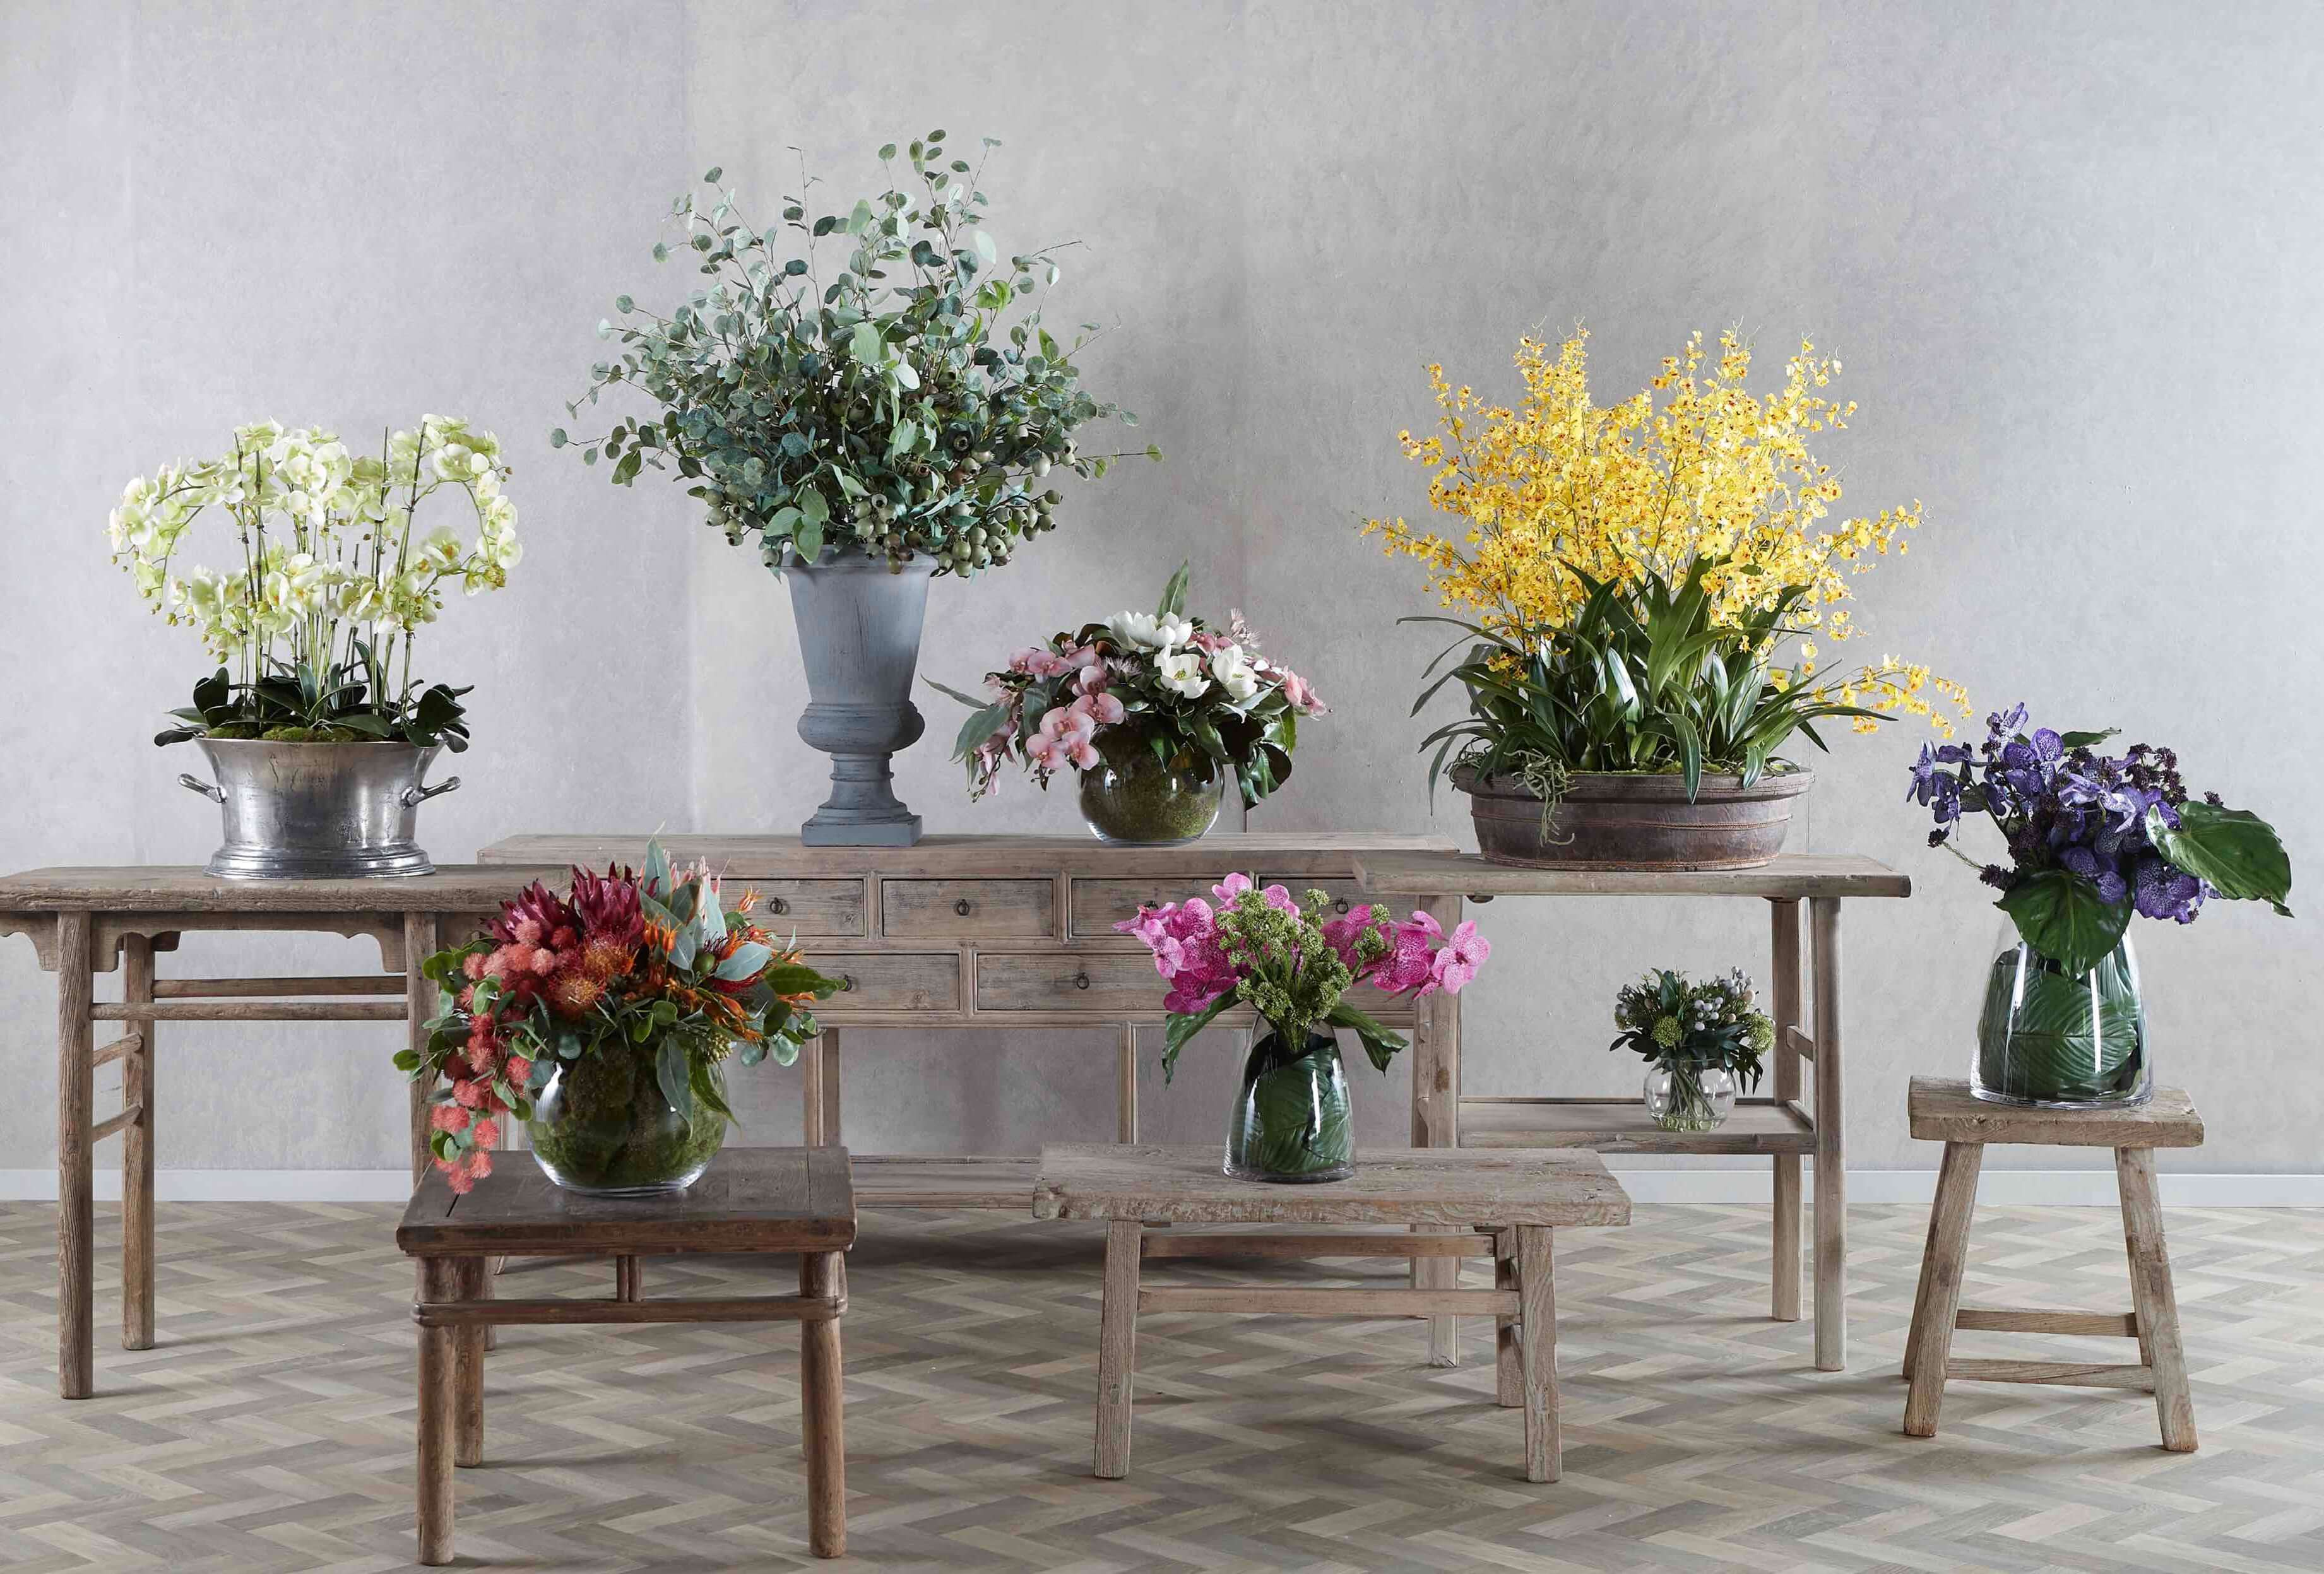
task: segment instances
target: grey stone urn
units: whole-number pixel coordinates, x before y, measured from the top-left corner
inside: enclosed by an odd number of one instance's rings
[[[826,548],[812,565],[792,558],[785,566],[811,701],[798,722],[798,733],[809,746],[832,755],[831,796],[800,828],[806,845],[911,846],[921,838],[921,820],[893,795],[890,757],[920,738],[926,723],[909,697],[916,677],[933,559],[922,555],[893,572],[889,562],[852,548]]]

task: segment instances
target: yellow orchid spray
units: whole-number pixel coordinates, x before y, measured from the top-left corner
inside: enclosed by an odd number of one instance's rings
[[[1575,770],[1683,770],[1692,784],[1705,768],[1756,778],[1791,733],[1831,715],[1869,732],[1893,713],[1923,716],[1943,736],[1970,707],[1960,686],[1895,657],[1820,677],[1817,640],[1850,640],[1850,580],[1884,557],[1904,554],[1923,514],[1917,502],[1831,523],[1841,484],[1809,446],[1819,434],[1843,428],[1857,408],[1823,393],[1841,368],[1806,342],[1786,362],[1782,387],[1762,396],[1748,390],[1752,350],[1730,329],[1710,349],[1697,332],[1640,393],[1610,406],[1593,403],[1587,382],[1587,331],[1577,328],[1560,346],[1522,338],[1514,360],[1525,391],[1517,408],[1501,406],[1427,368],[1441,417],[1433,435],[1398,434],[1406,456],[1428,469],[1431,509],[1467,522],[1458,536],[1435,534],[1399,518],[1367,520],[1362,532],[1423,563],[1441,606],[1462,616],[1434,619],[1468,631],[1468,658],[1427,691],[1458,677],[1471,693],[1472,716],[1431,735],[1441,770],[1447,750],[1550,785]]]

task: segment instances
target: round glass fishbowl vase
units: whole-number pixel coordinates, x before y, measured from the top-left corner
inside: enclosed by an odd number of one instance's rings
[[[1176,846],[1194,842],[1209,831],[1221,813],[1222,774],[1213,759],[1195,750],[1159,756],[1148,732],[1133,724],[1106,728],[1096,739],[1100,765],[1080,774],[1079,797],[1082,813],[1092,833],[1108,845]]]
[[[2074,973],[2025,943],[2013,923],[2004,920],[1996,941],[1977,1026],[1969,1086],[1979,1100],[2024,1106],[2082,1109],[2144,1103],[2153,1094],[2151,1052],[2140,975],[2132,944],[2126,936],[2095,968]]]
[[[603,1049],[573,1061],[559,1061],[537,1098],[526,1128],[530,1146],[541,1170],[555,1184],[580,1192],[609,1196],[641,1196],[681,1192],[703,1174],[724,1143],[726,1121],[699,1107],[691,1122],[671,1105],[656,1075],[657,1045]]]

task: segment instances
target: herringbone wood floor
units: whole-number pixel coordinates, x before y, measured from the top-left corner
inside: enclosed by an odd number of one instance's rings
[[[1148,1317],[1141,1332],[1134,1469],[1119,1484],[1089,1477],[1100,1247],[1093,1230],[995,1213],[872,1213],[852,1265],[846,1394],[853,1564],[875,1568],[1074,1569],[2021,1570],[2307,1571],[2324,1569],[2324,1213],[2177,1210],[2169,1218],[2204,1447],[2191,1457],[2161,1452],[2145,1395],[1978,1385],[1950,1390],[1936,1441],[1904,1439],[1897,1365],[1925,1220],[1919,1208],[1855,1209],[1852,1372],[1812,1371],[1809,1326],[1766,1321],[1764,1209],[1642,1206],[1628,1230],[1562,1231],[1558,1276],[1567,1448],[1562,1484],[1523,1482],[1518,1413],[1493,1406],[1487,1329],[1471,1322],[1465,1368],[1429,1369],[1416,1323],[1183,1315]],[[164,1205],[158,1346],[142,1354],[114,1348],[117,1302],[100,1294],[99,1396],[69,1405],[52,1388],[51,1210],[24,1203],[0,1209],[0,1560],[22,1569],[364,1570],[403,1567],[411,1554],[412,1274],[392,1248],[391,1206]],[[682,1570],[804,1564],[794,1330],[754,1326],[510,1330],[488,1364],[486,1467],[458,1473],[461,1561],[521,1569]],[[2127,1307],[2118,1221],[2111,1210],[1984,1209],[1978,1215],[1969,1298],[1986,1304]],[[2122,1359],[2126,1344],[1962,1334],[1960,1351]],[[737,1262],[650,1265],[648,1293],[710,1293],[749,1278]],[[611,1270],[552,1265],[510,1280],[512,1293],[606,1293]],[[1170,1266],[1174,1275],[1293,1276],[1316,1270],[1240,1262]]]

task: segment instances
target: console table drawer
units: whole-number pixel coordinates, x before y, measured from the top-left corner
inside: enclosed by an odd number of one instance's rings
[[[961,1007],[961,970],[958,953],[830,953],[809,951],[803,960],[824,974],[844,979],[849,986],[820,1004],[820,1010],[839,1016],[853,1012],[904,1010],[954,1011]]]
[[[1144,954],[983,954],[977,959],[976,1005],[981,1012],[1123,1012],[1145,1017],[1158,1015],[1167,985],[1159,976],[1150,957]]]
[[[881,884],[881,933],[889,937],[994,938],[1047,938],[1055,934],[1054,883],[1048,880],[890,879]]]
[[[1142,905],[1157,907],[1198,896],[1211,901],[1211,887],[1224,878],[1224,871],[1216,874],[1143,879],[1076,879],[1072,882],[1071,932],[1074,938],[1107,938],[1115,935],[1114,925],[1135,917]]]
[[[839,879],[755,879],[728,884],[756,890],[761,898],[758,916],[776,921],[767,925],[779,934],[859,937],[865,935],[865,889],[862,881]]]

